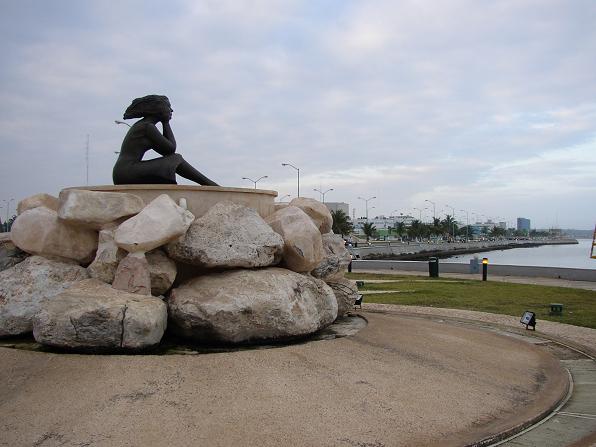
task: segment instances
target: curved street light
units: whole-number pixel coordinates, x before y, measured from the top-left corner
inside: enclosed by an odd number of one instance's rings
[[[246,177],[242,177],[242,179],[247,180],[248,180],[254,183],[254,189],[257,189],[257,185],[258,181],[259,181],[265,178],[269,178],[268,177],[267,175],[259,177],[257,180],[254,180],[250,178]]]
[[[426,199],[423,201],[431,203],[433,206],[433,219],[437,218],[436,217],[436,203],[427,199]]]
[[[368,206],[368,202],[373,199],[376,199],[376,196],[374,196],[367,199],[366,199],[362,197],[358,197],[358,199],[365,201],[366,211],[366,219],[368,222],[368,210],[369,210]]]
[[[281,163],[282,166],[289,166],[296,170],[297,172],[297,197],[300,197],[300,169],[293,165],[289,163]]]
[[[324,192],[316,188],[312,190],[319,192],[322,197],[322,203],[325,203],[325,194],[331,191],[335,191],[334,190],[333,188],[328,189],[325,191]]]
[[[415,207],[412,208],[419,211],[419,221],[422,222],[422,209]]]

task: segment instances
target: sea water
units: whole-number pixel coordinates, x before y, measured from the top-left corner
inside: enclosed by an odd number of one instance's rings
[[[596,269],[596,259],[591,259],[590,254],[592,239],[578,239],[579,244],[565,245],[547,245],[536,247],[518,248],[503,250],[486,251],[470,254],[464,254],[441,260],[442,263],[468,263],[475,255],[480,258],[487,257],[490,264],[556,267],[592,269]]]

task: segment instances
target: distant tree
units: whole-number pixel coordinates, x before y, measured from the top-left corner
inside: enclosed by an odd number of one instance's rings
[[[406,228],[404,222],[395,222],[393,229],[397,235],[401,239],[403,235],[406,231]]]
[[[11,231],[11,227],[17,216],[15,215],[13,215],[10,219],[3,223],[1,227],[0,227],[3,231],[7,232]]]
[[[425,231],[424,227],[425,225],[419,220],[413,220],[410,226],[407,231],[408,237],[411,239],[416,239],[422,237]]]
[[[433,217],[433,221],[431,224],[430,229],[429,227],[430,234],[438,236],[443,234],[444,232],[443,226],[440,219],[436,217]]]
[[[349,218],[345,213],[345,212],[341,210],[335,211],[330,211],[333,219],[333,224],[332,229],[335,234],[341,234],[342,236],[350,234],[353,230],[353,225]]]
[[[489,234],[492,237],[500,237],[505,236],[506,232],[506,230],[502,228],[496,226],[492,228]]]
[[[462,227],[458,229],[457,234],[460,236],[464,236],[470,238],[473,234],[472,227],[470,226],[462,226]]]
[[[366,236],[366,240],[369,241],[371,237],[375,237],[377,233],[377,230],[373,223],[366,222],[363,226],[363,231]]]

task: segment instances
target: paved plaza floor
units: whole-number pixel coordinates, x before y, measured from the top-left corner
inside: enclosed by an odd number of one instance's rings
[[[360,314],[368,320],[368,325],[355,335],[329,340],[319,340],[273,348],[193,355],[173,355],[99,356],[47,353],[0,348],[0,446],[191,446],[272,445],[325,446],[465,446],[523,425],[552,410],[567,393],[568,373],[557,358],[544,347],[501,332],[446,319],[434,319],[365,307]]]

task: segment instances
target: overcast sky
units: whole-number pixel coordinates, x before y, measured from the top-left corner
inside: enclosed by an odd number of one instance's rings
[[[296,171],[280,164],[286,162],[301,168],[301,196],[320,198],[313,188],[328,190],[326,201],[347,201],[357,217],[366,214],[362,198],[377,197],[369,202],[369,215],[411,213],[430,218],[433,200],[438,216],[450,204],[463,222],[467,213],[506,219],[510,226],[518,216],[530,218],[534,227],[592,228],[596,220],[596,1],[530,1],[246,1],[55,1],[3,0],[0,18],[0,157],[0,200],[19,199],[42,191],[55,195],[64,187],[86,184],[85,137],[90,134],[89,185],[112,184],[111,170],[127,127],[115,124],[133,98],[150,94],[168,95],[174,108],[172,124],[180,153],[206,175],[223,186],[252,187],[243,177],[269,176],[258,187],[296,196]]]

